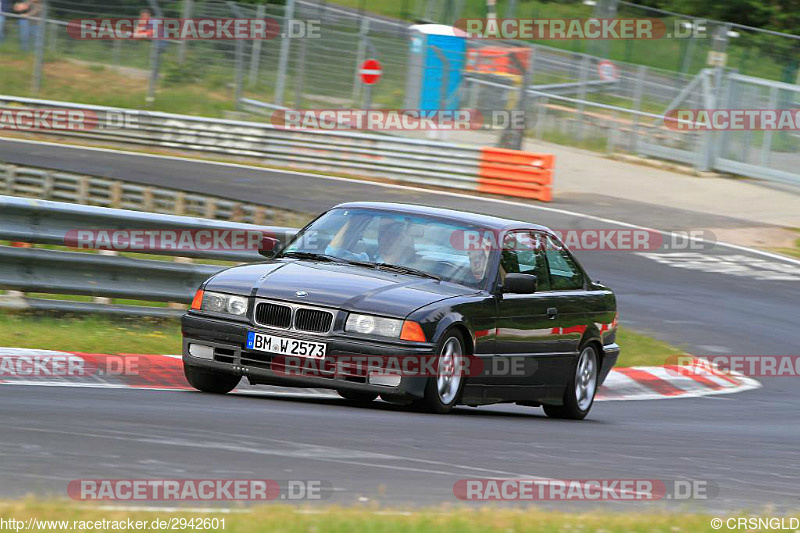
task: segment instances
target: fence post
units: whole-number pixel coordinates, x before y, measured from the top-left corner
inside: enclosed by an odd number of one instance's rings
[[[235,105],[237,110],[241,110],[241,101],[243,88],[244,66],[244,40],[237,38],[235,46],[235,58],[234,91]],[[234,2],[230,0],[226,3],[236,19],[244,19],[245,17],[239,6]]]
[[[49,36],[47,40],[47,47],[50,52],[56,52],[57,50],[58,28],[58,24],[54,21],[49,21]]]
[[[294,0],[286,0],[282,29],[284,34],[281,40],[279,56],[278,73],[276,84],[274,102],[279,106],[283,106],[285,86],[290,48],[290,39],[287,34],[289,26],[294,15]]]
[[[544,98],[539,97],[536,99],[537,107],[537,116],[535,134],[535,138],[539,139],[543,139],[543,133],[546,122],[546,118],[548,102],[548,100],[545,96]]]
[[[513,53],[509,55],[515,67],[523,73],[523,78],[521,83],[520,92],[516,104],[516,110],[522,113],[523,121],[523,126],[521,130],[514,128],[514,121],[512,116],[508,123],[507,129],[501,134],[500,147],[509,148],[519,150],[523,149],[524,139],[527,129],[527,100],[528,88],[531,83],[535,58],[535,49],[529,45],[529,51],[528,64],[526,65]]]
[[[447,108],[448,94],[449,77],[450,63],[446,56],[438,46],[430,46],[430,48],[436,55],[442,64],[442,73],[439,109],[443,110]]]
[[[580,81],[578,97],[579,101],[578,105],[577,122],[577,141],[583,141],[583,124],[586,96],[590,57],[589,55],[584,55],[581,62]]]
[[[122,41],[119,39],[114,39],[112,46],[112,63],[115,68],[120,66],[120,57]]]
[[[764,133],[762,140],[762,144],[760,158],[760,165],[763,167],[768,167],[769,163],[771,147],[773,135],[773,129],[769,128]],[[778,106],[778,91],[777,86],[773,85],[770,89],[769,98],[768,109],[772,110],[776,110]]]
[[[615,150],[616,146],[616,140],[618,129],[618,111],[614,110],[611,117],[610,122],[611,122],[608,134],[606,150],[608,154],[613,154]]]
[[[635,154],[642,155],[639,149],[640,145],[639,138],[639,123],[642,104],[642,98],[647,67],[640,65],[637,69],[637,76],[634,91],[634,108],[635,112],[633,118],[633,150]]]
[[[359,72],[360,66],[366,58],[365,57],[367,45],[369,29],[369,19],[362,16],[361,21],[359,35],[359,40],[355,65],[353,82],[352,99],[354,103],[358,101],[361,95],[361,91],[362,85],[360,81],[360,76]]]
[[[147,104],[152,104],[155,100],[155,95],[159,78],[160,62],[160,41],[155,33],[151,40],[151,71],[148,86],[148,90],[146,100]],[[158,0],[147,0],[157,18],[163,18],[163,13],[157,1]]]
[[[257,85],[260,62],[260,56],[262,43],[262,39],[255,39],[252,44],[251,52],[249,76],[249,85],[254,88]],[[259,4],[256,9],[256,19],[263,20],[265,17],[265,4]]]
[[[305,78],[306,62],[308,39],[304,37],[300,39],[300,45],[299,56],[297,61],[295,78],[295,82],[294,108],[300,108],[303,104],[303,98]]]
[[[192,18],[193,6],[193,0],[183,0],[183,5],[182,16],[184,20]],[[178,56],[177,60],[181,65],[185,62],[187,42],[184,38],[179,42],[178,49]]]
[[[517,5],[517,0],[508,0],[505,13],[505,18],[512,19],[516,17]]]
[[[48,0],[42,0],[41,5],[42,7],[38,22],[34,27],[36,28],[35,54],[35,58],[32,88],[32,92],[34,96],[38,95],[41,88],[44,50],[45,48],[45,40],[47,28],[48,6]]]

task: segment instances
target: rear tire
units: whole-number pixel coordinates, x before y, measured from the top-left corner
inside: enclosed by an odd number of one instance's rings
[[[191,386],[200,391],[209,393],[220,394],[225,394],[233,390],[239,383],[242,377],[213,371],[187,365],[184,365],[184,372],[187,380]]]
[[[439,356],[437,363],[437,376],[429,377],[425,389],[423,398],[415,401],[413,406],[421,410],[438,414],[449,413],[459,400],[465,378],[462,373],[464,368],[463,359],[465,355],[463,336],[457,330],[452,330],[445,333],[437,347],[437,352]]]
[[[564,393],[564,404],[560,406],[544,405],[544,411],[550,418],[581,420],[587,416],[593,404],[597,389],[599,366],[599,359],[596,349],[591,345],[587,345],[582,350],[574,373]]]
[[[373,401],[378,397],[377,393],[364,392],[347,390],[337,390],[337,392],[340,396],[346,400],[353,402],[360,403],[369,403]]]

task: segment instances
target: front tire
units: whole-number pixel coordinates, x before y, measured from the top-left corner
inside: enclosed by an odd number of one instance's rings
[[[209,393],[220,394],[225,394],[233,390],[239,384],[241,377],[234,375],[216,372],[188,365],[184,365],[184,372],[187,380],[191,386],[200,391]]]
[[[545,413],[552,418],[582,420],[587,416],[593,404],[597,389],[599,366],[599,359],[596,349],[591,345],[587,345],[582,350],[576,366],[576,370],[565,391],[564,398],[564,404],[560,406],[548,405],[543,406]]]
[[[463,336],[457,331],[447,331],[438,345],[437,376],[429,377],[425,388],[424,397],[419,400],[415,401],[415,406],[425,411],[440,414],[444,414],[450,412],[459,399],[464,380],[463,371],[465,354]]]

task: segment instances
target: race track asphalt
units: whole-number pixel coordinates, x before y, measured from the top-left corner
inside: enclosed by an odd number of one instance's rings
[[[423,415],[380,403],[364,408],[348,406],[339,400],[247,395],[216,397],[196,393],[25,386],[1,386],[0,497],[29,493],[63,495],[67,481],[80,478],[241,477],[327,480],[337,488],[331,502],[350,503],[362,496],[389,505],[454,503],[453,482],[462,478],[532,476],[562,479],[629,479],[704,480],[720,486],[716,498],[689,502],[688,507],[734,509],[774,504],[782,508],[798,507],[796,448],[799,440],[797,377],[762,378],[763,388],[733,395],[665,401],[607,402],[597,405],[587,421],[576,423],[548,420],[539,409],[505,406],[460,409],[452,416]],[[800,289],[798,264],[716,245],[670,265],[633,252],[585,251],[576,253],[591,275],[614,288],[618,296],[621,322],[699,354],[796,355]],[[598,197],[572,197],[547,205],[475,198],[269,170],[235,168],[211,164],[1,140],[0,160],[105,176],[316,213],[342,201],[373,200],[421,203],[532,221],[561,229],[615,228],[617,224],[552,209],[574,211],[665,230],[745,226],[747,222]]]

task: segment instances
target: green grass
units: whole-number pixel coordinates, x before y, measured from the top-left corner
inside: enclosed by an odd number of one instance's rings
[[[0,319],[0,346],[112,354],[116,353],[179,354],[181,350],[180,324],[175,320],[137,318],[132,319],[93,317],[69,317],[39,316],[24,314],[1,314]]]
[[[413,533],[419,532],[468,533],[498,532],[505,533],[532,531],[551,533],[573,531],[586,532],[629,533],[646,532],[650,533],[705,532],[715,531],[710,525],[712,515],[638,511],[634,512],[561,512],[530,508],[511,509],[489,506],[476,509],[463,506],[420,509],[410,513],[406,510],[395,511],[378,508],[318,506],[292,507],[284,505],[257,506],[248,512],[220,513],[193,513],[189,511],[168,512],[116,510],[104,510],[99,507],[61,501],[48,502],[29,499],[0,505],[0,518],[22,520],[33,518],[40,520],[67,520],[72,527],[73,521],[122,520],[144,521],[201,518],[225,519],[225,533],[247,532],[251,533],[279,531],[283,533],[324,533],[328,532]],[[726,513],[723,518],[745,514]]]
[[[800,237],[794,241],[794,247],[786,248],[787,247],[776,248],[773,250],[779,253],[793,257],[800,258]],[[799,229],[794,231],[800,231]]]
[[[133,353],[176,354],[181,352],[180,326],[177,320],[135,318],[131,319],[99,317],[95,316],[81,317],[66,316],[62,317],[32,315],[25,313],[0,315],[0,346],[100,353]],[[667,357],[686,352],[668,344],[625,328],[619,328],[617,340],[622,350],[618,366],[640,366],[664,364]]]
[[[101,68],[97,65],[76,64],[61,58],[45,62],[42,86],[38,98],[106,106],[139,109],[146,107],[147,80],[119,73],[110,68]],[[175,113],[218,117],[235,108],[232,92],[188,83],[159,88],[155,104],[149,109]],[[0,47],[0,70],[4,73],[0,78],[0,94],[30,97],[32,65],[29,58],[3,52]]]
[[[616,366],[622,367],[663,365],[668,357],[687,353],[686,351],[641,333],[636,332],[625,327],[618,327],[617,342],[621,348],[621,354]]]

